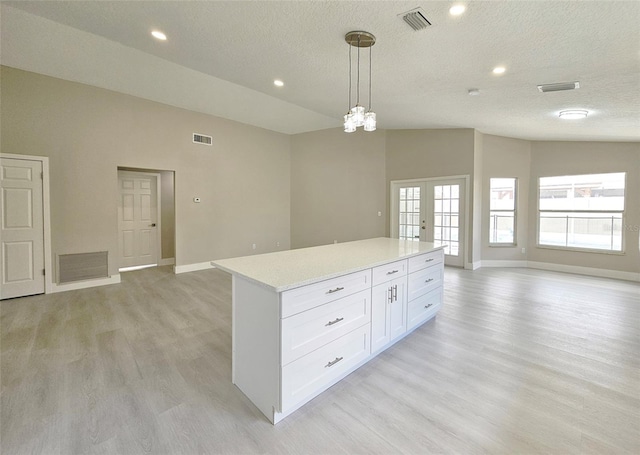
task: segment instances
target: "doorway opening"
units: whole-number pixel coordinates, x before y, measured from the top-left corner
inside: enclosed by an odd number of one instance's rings
[[[150,267],[175,264],[175,171],[122,167],[118,167],[118,261],[119,271],[123,272]]]

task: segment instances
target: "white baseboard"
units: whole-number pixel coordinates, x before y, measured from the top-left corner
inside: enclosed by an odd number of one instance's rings
[[[481,260],[481,266],[487,268],[503,267],[512,268],[524,267],[524,268],[528,267],[528,261],[524,260]]]
[[[121,280],[120,274],[114,274],[107,278],[98,279],[94,280],[88,280],[75,282],[71,283],[59,284],[53,283],[50,290],[50,293],[65,292],[65,291],[76,290],[94,287],[107,285],[114,284],[119,284]]]
[[[215,268],[209,261],[207,262],[198,263],[183,265],[178,265],[174,267],[174,274],[178,274],[196,271]]]
[[[162,266],[173,265],[175,264],[175,258],[167,258],[163,259],[160,259],[158,263],[158,266]]]
[[[536,269],[555,271],[600,277],[611,278],[623,280],[640,282],[640,273],[629,272],[578,266],[565,265],[561,264],[536,262],[532,261],[528,261],[528,267]]]

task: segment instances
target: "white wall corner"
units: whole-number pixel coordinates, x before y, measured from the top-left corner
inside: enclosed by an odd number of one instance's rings
[[[196,271],[216,268],[209,262],[201,262],[203,263],[198,263],[183,265],[176,265],[174,268],[174,274],[178,274]]]
[[[88,288],[121,283],[121,278],[120,274],[115,274],[105,278],[98,279],[92,280],[87,280],[81,281],[62,284],[53,283],[49,293],[55,293]]]
[[[546,263],[529,261],[527,266],[530,268],[553,271],[600,277],[618,279],[622,280],[640,282],[640,273],[632,272],[619,271],[607,269],[602,269],[587,267],[550,263]]]
[[[175,258],[165,258],[159,260],[158,265],[161,266],[174,265],[175,263]]]

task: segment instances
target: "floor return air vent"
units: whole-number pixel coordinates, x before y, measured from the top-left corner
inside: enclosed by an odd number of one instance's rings
[[[60,284],[91,279],[105,278],[108,277],[108,251],[96,252],[72,254],[62,254],[57,256],[58,283]]]

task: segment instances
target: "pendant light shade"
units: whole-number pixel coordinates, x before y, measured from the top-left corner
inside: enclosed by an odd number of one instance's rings
[[[353,31],[345,35],[345,40],[349,45],[349,86],[348,109],[347,113],[344,117],[344,132],[355,132],[357,127],[363,126],[365,131],[375,131],[376,127],[376,114],[372,111],[371,104],[371,48],[375,43],[375,36],[370,33],[363,31]],[[368,86],[369,94],[369,101],[367,110],[360,103],[360,49],[369,47],[369,82]],[[352,63],[352,48],[357,48],[355,92],[355,105],[352,104],[352,86],[353,80]]]

